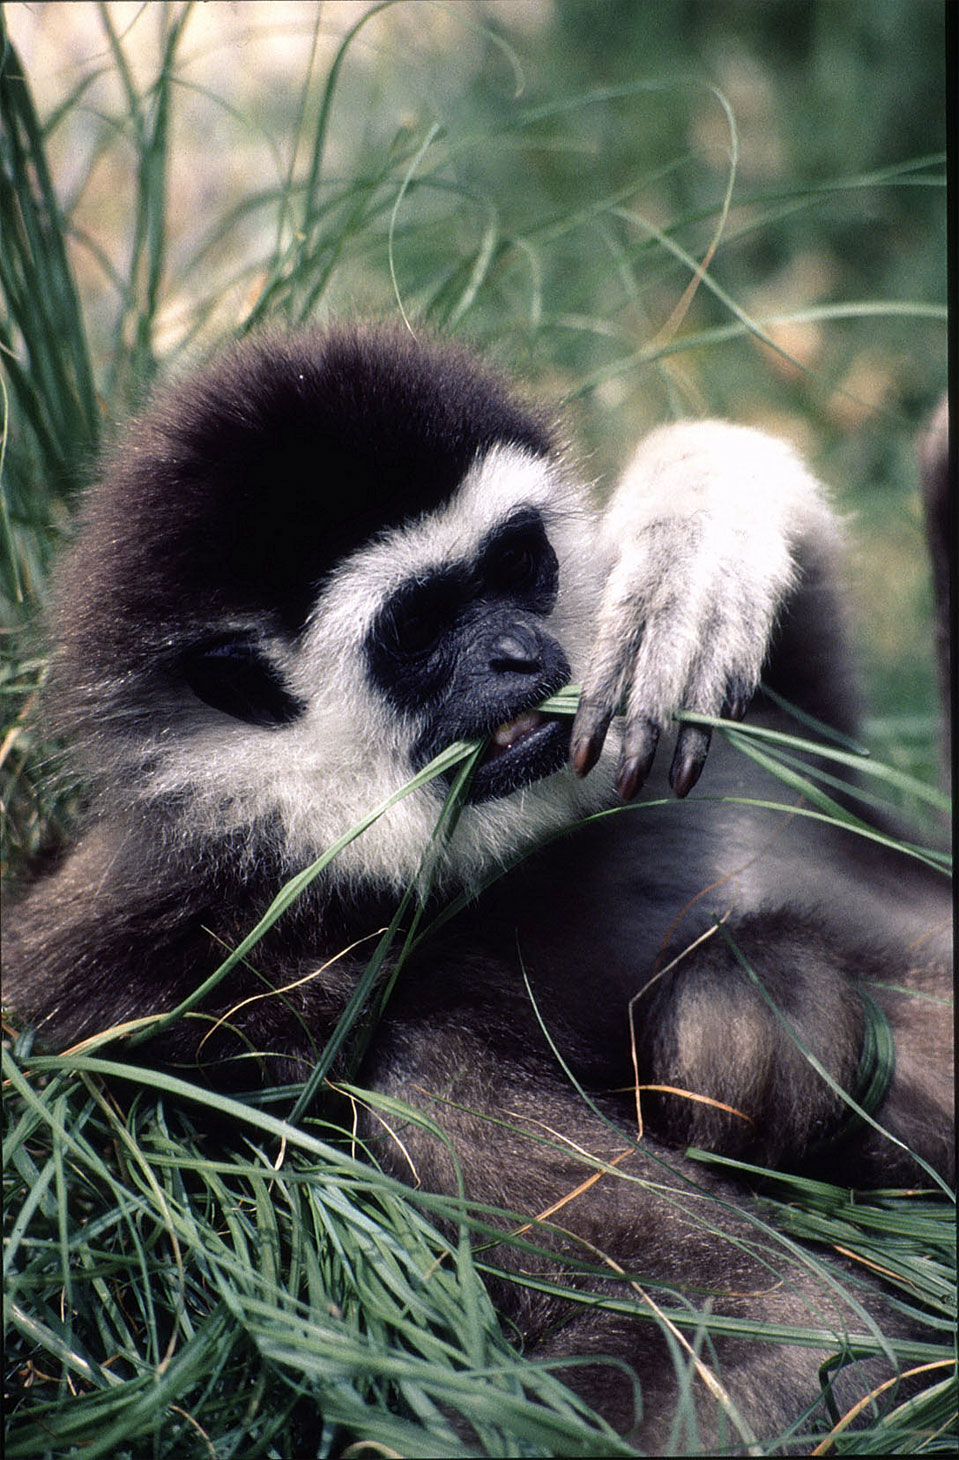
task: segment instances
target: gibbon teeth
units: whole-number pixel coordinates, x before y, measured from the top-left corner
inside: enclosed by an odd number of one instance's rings
[[[529,710],[521,714],[514,719],[499,726],[493,733],[491,739],[493,747],[503,750],[508,749],[520,739],[534,730],[544,721],[544,717],[536,710]]]

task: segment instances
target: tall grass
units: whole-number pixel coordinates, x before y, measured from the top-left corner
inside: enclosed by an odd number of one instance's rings
[[[74,498],[113,422],[142,397],[160,366],[175,365],[225,332],[244,332],[270,316],[296,321],[344,306],[396,313],[470,335],[569,402],[574,422],[603,467],[643,417],[633,388],[639,369],[654,412],[721,404],[731,339],[755,339],[785,358],[781,318],[763,318],[731,295],[712,265],[716,245],[774,235],[785,217],[814,213],[832,193],[868,197],[879,187],[933,187],[939,164],[928,158],[813,185],[739,188],[736,113],[703,82],[623,81],[528,97],[530,69],[515,41],[475,10],[454,13],[496,60],[495,86],[429,123],[387,112],[354,138],[350,124],[362,45],[404,7],[371,6],[320,64],[325,7],[317,7],[312,61],[290,90],[289,117],[273,178],[255,177],[171,260],[170,180],[178,105],[195,89],[184,61],[193,7],[149,6],[158,34],[147,80],[113,6],[101,5],[98,53],[49,115],[38,116],[20,63],[6,36],[0,83],[4,409],[11,436],[3,461],[0,574],[5,595],[3,785],[5,862],[16,866],[67,835],[77,793],[48,774],[55,749],[38,738],[31,715],[44,664],[32,625]],[[5,1281],[7,1453],[12,1456],[287,1456],[342,1454],[620,1455],[630,1451],[562,1385],[562,1368],[528,1364],[504,1338],[482,1279],[494,1270],[501,1215],[395,1184],[352,1147],[348,1125],[303,1118],[304,1091],[270,1090],[246,1102],[219,1096],[99,1049],[48,1057],[13,1032],[4,1053]],[[903,1404],[890,1392],[866,1426],[814,1438],[820,1452],[887,1453],[951,1448],[954,1261],[950,1210],[941,1195],[895,1192],[853,1202],[848,1192],[776,1174],[756,1231],[785,1249],[800,1238],[814,1267],[833,1246],[887,1276],[902,1305],[922,1310],[927,1337],[906,1342],[863,1331],[860,1352],[890,1343],[903,1370],[928,1365],[929,1388]],[[682,109],[705,105],[722,124],[726,161],[710,192],[690,157],[641,157],[574,192],[598,119],[665,100]],[[120,142],[132,155],[127,237],[112,253],[82,222],[82,198],[104,156]],[[48,162],[64,129],[97,119],[86,174],[66,197]],[[854,301],[857,317],[923,320],[936,305],[877,295]],[[701,1343],[724,1322],[690,1314],[666,1293],[659,1299],[668,1322]],[[642,203],[682,176],[684,207],[665,228]],[[513,1239],[538,1256],[529,1283],[562,1285],[532,1234]],[[775,757],[788,785],[795,748],[753,740],[750,753]],[[821,1333],[751,1331],[754,1341],[820,1343]],[[686,1386],[678,1382],[677,1434],[694,1435]],[[837,815],[828,781],[809,793],[816,814]],[[615,1300],[639,1322],[661,1321],[638,1296]],[[427,1119],[378,1099],[383,1119]],[[890,773],[875,788],[881,802],[901,793]],[[909,782],[905,793],[928,808],[929,792]],[[834,321],[850,310],[844,302],[818,311]],[[691,278],[699,291],[672,313]],[[717,359],[715,375],[687,363]],[[98,86],[112,82],[108,111]]]
[[[6,1453],[15,1457],[68,1454],[204,1456],[337,1454],[351,1440],[409,1455],[614,1455],[632,1452],[562,1386],[562,1369],[523,1361],[501,1332],[480,1276],[497,1270],[481,1239],[504,1240],[494,1216],[451,1198],[411,1192],[355,1158],[336,1129],[293,1124],[269,1111],[288,1103],[289,1091],[265,1092],[257,1105],[201,1091],[179,1079],[94,1055],[40,1056],[24,1050],[4,1053],[8,1422]],[[927,1337],[891,1344],[904,1373],[925,1366],[931,1385],[918,1400],[895,1403],[864,1429],[818,1438],[822,1453],[916,1453],[949,1448],[954,1422],[952,1333],[953,1227],[945,1204],[904,1192],[880,1193],[865,1203],[834,1187],[779,1175],[771,1217],[757,1218],[757,1238],[786,1251],[791,1235],[813,1244],[805,1261],[817,1270],[816,1248],[835,1246],[887,1274],[907,1310],[921,1305]],[[602,1300],[639,1322],[667,1321],[694,1339],[736,1330],[754,1341],[828,1344],[837,1340],[818,1327],[771,1330],[697,1314],[661,1291],[657,1314],[627,1287],[622,1297]],[[528,1283],[555,1292],[564,1288],[532,1234],[522,1239]],[[836,1361],[883,1351],[890,1341],[864,1321]],[[660,1184],[690,1208],[690,1188],[665,1168]],[[380,1099],[385,1120],[425,1120]],[[210,1141],[213,1119],[232,1139]],[[677,1423],[693,1423],[680,1402]],[[584,1252],[583,1270],[601,1272]]]
[[[429,1216],[446,1216],[455,1229],[464,1218],[455,1201],[413,1197],[344,1150],[340,1132],[317,1134],[249,1105],[206,1094],[198,1126],[189,1108],[199,1093],[182,1081],[96,1059],[29,1059],[26,1074],[11,1059],[4,1069],[16,1114],[7,1149],[11,1192],[29,1188],[8,1244],[8,1361],[17,1371],[7,1453],[21,1456],[63,1452],[75,1444],[91,1455],[322,1455],[341,1452],[345,1434],[404,1453],[437,1456],[476,1453],[452,1426],[453,1415],[467,1416],[483,1454],[625,1454],[629,1450],[571,1396],[547,1369],[525,1366],[504,1339],[468,1247],[440,1236]],[[213,1111],[233,1128],[232,1149],[213,1157],[202,1123]],[[102,1078],[122,1075],[130,1099],[123,1110],[103,1091]]]

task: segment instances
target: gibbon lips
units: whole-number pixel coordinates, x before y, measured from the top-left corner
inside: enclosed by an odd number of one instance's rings
[[[498,799],[555,773],[563,767],[568,755],[571,720],[528,708],[517,713],[511,720],[501,722],[492,732],[464,725],[459,731],[461,738],[479,738],[486,733],[486,745],[466,792],[466,801],[473,804]],[[419,746],[418,758],[420,765],[436,753],[430,741]]]
[[[546,717],[537,710],[526,710],[513,719],[498,726],[492,734],[485,759],[489,760],[503,754],[546,722]]]

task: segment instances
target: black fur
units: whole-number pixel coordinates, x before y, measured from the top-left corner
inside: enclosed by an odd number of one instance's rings
[[[399,331],[344,329],[263,336],[227,351],[202,374],[170,387],[141,419],[119,439],[99,489],[86,503],[72,567],[61,580],[60,645],[72,660],[64,681],[77,686],[99,667],[154,665],[191,623],[201,632],[212,616],[258,614],[279,633],[297,632],[331,568],[377,532],[428,512],[447,499],[475,457],[497,443],[511,443],[543,456],[553,448],[551,433],[534,411],[515,402],[500,383],[454,344],[425,350]],[[182,583],[192,584],[186,613]]]
[[[194,646],[183,654],[177,666],[183,678],[199,699],[229,716],[247,723],[266,727],[287,724],[299,717],[305,707],[285,687],[276,669],[255,644],[244,638],[233,635],[217,637]]]
[[[467,678],[460,693],[465,705],[447,724],[438,727],[433,755],[452,740],[494,728],[503,715],[497,710],[491,721],[479,706],[492,669],[535,676],[541,688],[531,704],[564,685],[570,669],[558,646],[547,646],[540,631],[525,624],[519,632],[533,635],[528,649],[496,646],[496,641],[526,618],[546,616],[555,602],[558,565],[539,514],[529,511],[514,515],[481,544],[475,562],[461,563],[402,584],[384,605],[367,636],[366,651],[371,677],[380,693],[399,711],[419,711],[426,704],[449,699],[449,676],[461,669]],[[483,663],[474,671],[467,662],[472,651],[479,649]]]
[[[428,720],[414,747],[412,765],[419,770],[455,740],[487,737],[502,723],[533,707],[568,683],[571,668],[562,647],[542,623],[557,599],[558,563],[539,513],[527,508],[512,514],[482,541],[473,561],[458,563],[402,584],[384,605],[367,635],[365,650],[371,678],[379,693],[400,712],[427,712]],[[524,738],[524,743],[508,756],[486,757],[472,779],[467,798],[474,804],[503,796],[562,768],[569,745],[569,722],[552,719]]]

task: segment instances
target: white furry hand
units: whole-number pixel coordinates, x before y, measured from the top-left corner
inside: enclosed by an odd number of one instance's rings
[[[740,718],[756,688],[777,613],[796,578],[795,550],[805,536],[832,532],[832,520],[815,481],[788,446],[755,430],[716,422],[686,423],[660,429],[644,440],[618,487],[604,517],[602,534],[611,568],[601,600],[595,641],[583,680],[581,702],[572,731],[571,759],[575,770],[584,776],[598,760],[613,713],[625,704],[625,726],[616,788],[624,800],[636,795],[650,769],[661,730],[676,710]],[[679,732],[669,782],[680,797],[695,785],[709,749],[709,729],[685,724]]]

